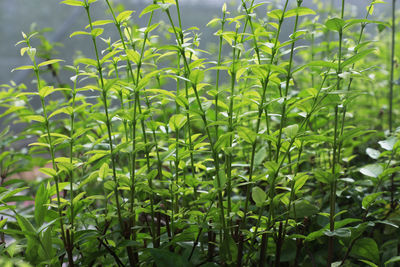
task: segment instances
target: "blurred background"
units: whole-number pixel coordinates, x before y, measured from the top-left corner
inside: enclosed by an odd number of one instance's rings
[[[79,50],[86,55],[91,55],[91,46],[87,44],[87,38],[81,36],[69,38],[70,33],[80,30],[88,24],[83,8],[61,5],[59,0],[0,0],[0,84],[9,83],[11,79],[17,83],[30,83],[29,71],[10,72],[13,68],[30,63],[28,58],[20,56],[19,51],[20,47],[16,47],[15,43],[22,39],[21,32],[27,32],[48,28],[53,28],[43,34],[50,42],[59,42],[63,44],[56,48],[59,52],[58,58],[66,59],[66,64],[72,64],[72,59]],[[212,34],[217,30],[203,27],[213,18],[220,15],[222,3],[227,2],[230,10],[236,10],[241,0],[180,0],[184,29],[195,25],[201,29],[201,49],[207,49],[207,44],[218,39]],[[127,9],[136,11],[133,18],[139,25],[144,26],[147,17],[137,18],[141,11],[146,5],[151,4],[152,0],[120,0],[112,2],[116,5],[122,4]],[[347,16],[365,16],[365,7],[372,1],[368,0],[346,0]],[[304,0],[303,5],[315,9],[325,9],[340,8],[341,0]],[[100,0],[93,5],[92,12],[97,19],[106,19],[111,14],[104,14],[105,6],[105,1]],[[387,3],[378,5],[374,12],[374,16],[383,17],[385,13],[389,13],[391,0]],[[165,14],[157,12],[156,20],[167,20]],[[268,1],[271,5],[283,5],[282,0]],[[259,8],[259,12],[266,11],[266,6]],[[286,39],[288,35],[283,32],[282,37]],[[290,4],[295,5],[296,1],[292,0]]]

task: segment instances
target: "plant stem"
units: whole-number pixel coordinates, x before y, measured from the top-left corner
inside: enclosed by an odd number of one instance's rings
[[[389,91],[389,129],[390,133],[392,132],[393,128],[393,93],[394,75],[395,55],[395,49],[396,41],[395,36],[396,26],[396,0],[392,0],[392,21],[391,48],[391,57],[390,66],[391,66],[390,70]]]
[[[253,186],[251,182],[253,177],[256,146],[257,142],[254,142],[252,145],[250,160],[249,177],[249,181],[250,185],[247,186],[246,193],[245,205],[244,210],[244,217],[242,221],[242,228],[246,226],[247,222],[247,215],[250,198],[251,191]],[[260,129],[261,119],[264,110],[264,106],[267,88],[270,80],[270,76],[272,72],[270,67],[269,69],[266,78],[261,81],[262,87],[262,93],[260,105],[259,104],[256,126],[256,134],[258,134]],[[278,45],[278,40],[280,35],[281,29],[284,19],[284,14],[286,11],[288,4],[289,0],[286,0],[281,16],[279,20],[278,27],[275,37],[274,45],[272,49],[272,54],[269,63],[271,65],[273,64],[275,57],[278,52],[277,43]],[[256,39],[254,39],[254,46],[257,55],[259,50],[257,44]],[[249,19],[250,26],[252,30],[254,36],[254,28],[251,19]],[[248,12],[247,9],[246,7],[246,12]]]
[[[334,221],[335,215],[336,193],[337,180],[336,173],[337,171],[336,166],[339,162],[341,158],[338,158],[338,142],[340,142],[338,139],[339,134],[338,131],[338,115],[339,105],[335,106],[334,131],[334,137],[332,151],[333,151],[332,160],[332,175],[330,189],[330,231],[334,232],[335,228]],[[336,85],[337,91],[340,91],[341,83],[341,78],[340,76],[342,72],[342,50],[343,30],[341,27],[338,32],[339,36],[338,64],[337,67],[337,83]],[[329,237],[328,244],[328,251],[327,266],[331,267],[331,264],[334,259],[334,237],[333,235]],[[345,0],[342,0],[341,13],[341,19],[345,18],[344,17]]]
[[[101,98],[104,107],[106,119],[106,124],[108,136],[108,140],[111,159],[112,171],[113,178],[115,185],[114,190],[118,219],[121,231],[123,231],[124,227],[123,221],[121,213],[121,207],[119,201],[119,193],[118,189],[119,185],[117,178],[115,161],[114,148],[112,138],[112,132],[111,121],[109,115],[107,100],[107,93],[106,89],[102,70],[102,66],[100,60],[97,46],[96,37],[92,35],[92,40],[95,52],[97,63],[97,68],[99,75],[100,84],[102,92]],[[93,30],[92,20],[90,13],[90,5],[85,1],[85,7],[86,13],[88,18],[91,31]]]

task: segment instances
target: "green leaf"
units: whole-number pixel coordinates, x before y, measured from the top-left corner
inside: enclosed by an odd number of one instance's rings
[[[38,67],[46,66],[49,65],[59,62],[63,61],[65,60],[57,59],[53,59],[51,60],[45,61],[39,64]]]
[[[100,26],[109,24],[115,22],[112,20],[99,20],[92,22],[92,24],[93,28],[95,26]],[[90,24],[89,24],[84,28],[86,29],[90,28]]]
[[[69,37],[71,38],[78,35],[91,35],[91,33],[83,31],[76,31],[72,33],[72,35],[71,33]]]
[[[370,164],[372,165],[367,165],[361,168],[359,171],[363,174],[370,177],[377,178],[383,171],[383,167],[381,165],[377,164]]]
[[[247,127],[239,126],[238,125],[237,130],[238,134],[240,138],[241,138],[245,141],[252,144],[256,141],[257,135],[254,131]]]
[[[196,69],[192,71],[189,76],[189,80],[194,84],[196,85],[201,82],[204,78],[204,71],[199,69]]]
[[[229,133],[225,133],[221,135],[220,135],[218,139],[214,145],[216,152],[218,152],[223,148],[227,147],[229,144],[231,136],[232,138],[233,132],[227,132]]]
[[[375,202],[376,199],[382,194],[384,193],[382,192],[376,192],[378,193],[373,193],[368,195],[363,198],[362,203],[362,208],[364,209],[368,209],[373,202]]]
[[[103,164],[100,169],[99,172],[99,177],[103,180],[107,177],[109,170],[109,168],[108,163],[103,163]]]
[[[34,216],[36,224],[39,227],[43,224],[48,208],[45,204],[48,204],[50,196],[49,195],[47,190],[44,185],[44,183],[41,183],[35,197],[35,205]]]
[[[34,70],[34,66],[32,65],[23,65],[25,66],[21,66],[13,69],[10,71],[13,72],[17,70]]]
[[[176,132],[182,128],[185,124],[187,120],[187,117],[185,115],[181,114],[176,114],[172,116],[169,121],[169,125],[171,129],[171,130]]]
[[[292,124],[294,125],[291,125],[285,128],[283,131],[288,138],[291,139],[295,138],[298,132],[299,126],[296,124]]]
[[[102,28],[94,28],[93,30],[92,28],[91,34],[93,37],[97,37],[101,35],[104,31],[104,29]]]
[[[37,121],[43,123],[45,122],[45,118],[43,116],[37,115],[27,115],[29,116],[24,116],[25,119],[30,120]]]
[[[119,23],[121,23],[129,19],[131,15],[134,12],[130,10],[127,10],[122,12],[116,17],[116,21]]]
[[[179,267],[193,267],[192,263],[187,260],[187,257],[163,249],[148,249],[157,267],[172,267],[170,266]]]
[[[140,19],[143,15],[144,15],[150,12],[154,12],[152,11],[156,10],[160,8],[160,5],[156,4],[152,4],[150,5],[149,5],[145,8],[143,10],[139,16]]]
[[[77,0],[65,0],[60,3],[65,4],[71,6],[84,6],[86,5],[82,2]]]
[[[39,171],[46,175],[51,176],[49,177],[53,177],[57,175],[57,174],[56,170],[55,170],[51,168],[40,168]]]
[[[6,218],[0,221],[0,230],[1,228],[2,230],[5,225],[8,219]]]
[[[140,59],[140,54],[136,51],[131,49],[127,49],[129,50],[126,50],[127,55],[129,59],[130,60],[137,64],[139,63]]]
[[[359,61],[366,56],[371,53],[375,51],[375,49],[367,49],[369,50],[365,50],[354,55],[343,62],[342,63],[341,65],[342,67],[343,68],[349,65],[354,64]]]
[[[286,11],[284,17],[286,18],[296,16],[314,15],[316,14],[315,11],[309,8],[305,7],[299,7]]]
[[[398,262],[400,261],[400,256],[395,256],[391,258],[384,263],[385,265],[385,266],[391,263]]]
[[[355,242],[353,247],[351,251],[351,255],[358,257],[360,257],[371,261],[378,264],[380,260],[378,247],[375,241],[371,238],[365,237],[366,238],[359,239]]]
[[[290,211],[290,216],[296,218],[300,218],[309,217],[318,213],[319,212],[319,208],[315,205],[312,204],[305,200],[299,200],[294,202],[294,206],[293,204]]]
[[[259,187],[253,187],[252,194],[252,198],[253,200],[259,208],[260,207],[264,205],[267,197],[267,196],[265,192]]]
[[[326,21],[325,25],[329,30],[336,31],[341,31],[345,24],[345,21],[339,18],[333,18]]]

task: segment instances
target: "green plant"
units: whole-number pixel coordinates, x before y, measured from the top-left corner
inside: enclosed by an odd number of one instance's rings
[[[25,155],[7,151],[12,148],[11,142],[2,142],[0,158],[2,177],[8,177],[9,169],[18,170],[19,162],[10,159],[23,156],[30,166],[39,164],[46,180],[30,182],[35,201],[34,209],[24,209],[20,202],[30,199],[16,194],[26,189],[22,181],[3,183],[0,194],[1,210],[11,219],[0,221],[0,232],[13,240],[1,242],[5,260],[11,265],[22,259],[35,266],[49,265],[162,266],[356,266],[362,263],[371,266],[393,266],[398,260],[399,247],[398,163],[399,129],[392,130],[393,119],[389,121],[390,136],[382,131],[387,125],[372,117],[386,100],[385,87],[378,84],[385,79],[385,40],[374,40],[371,33],[376,25],[382,38],[389,24],[369,18],[382,1],[370,0],[364,19],[350,18],[343,0],[338,18],[333,7],[328,12],[315,0],[316,10],[305,7],[302,0],[284,1],[275,5],[242,0],[237,11],[224,3],[220,17],[212,19],[207,26],[217,28],[215,52],[200,49],[200,29],[194,27],[186,29],[182,19],[185,15],[178,0],[155,0],[141,11],[138,17],[148,21],[143,29],[133,23],[134,11],[116,8],[110,0],[104,0],[107,19],[94,20],[92,8],[101,8],[97,0],[63,0],[62,4],[84,8],[88,22],[86,28],[71,33],[70,38],[88,38],[95,58],[78,55],[72,65],[62,66],[62,60],[54,58],[53,48],[44,37],[36,32],[23,35],[21,55],[27,54],[33,64],[14,69],[34,71],[36,90],[11,83],[1,95],[0,102],[10,120],[28,123],[18,137],[37,136]],[[40,36],[42,50],[39,60],[31,41]],[[72,73],[70,85],[62,84],[57,77],[64,72]],[[41,70],[44,66],[52,71],[51,81],[44,80]],[[117,32],[116,41],[106,37],[110,30]],[[391,81],[396,75],[392,51]],[[12,101],[21,101],[20,109],[10,105]],[[38,97],[40,108],[31,105]],[[43,167],[47,160],[53,168]],[[286,36],[287,27],[292,34]],[[25,252],[13,248],[22,247]]]

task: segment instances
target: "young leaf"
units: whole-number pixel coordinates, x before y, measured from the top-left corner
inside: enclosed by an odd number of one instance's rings
[[[245,141],[252,144],[253,143],[256,141],[257,135],[256,133],[249,128],[248,127],[238,126],[237,129],[239,137],[243,139]]]
[[[172,116],[169,121],[169,126],[171,129],[171,130],[176,132],[184,126],[187,120],[187,117],[185,115],[181,114],[176,114]]]
[[[336,31],[341,31],[345,24],[345,21],[339,18],[333,18],[326,21],[325,25],[329,30]]]
[[[84,6],[86,5],[82,2],[77,0],[65,0],[60,3],[65,4],[71,6]]]
[[[154,12],[152,11],[156,10],[160,8],[160,5],[156,4],[152,4],[150,5],[149,5],[145,8],[143,10],[139,16],[140,19],[143,15],[144,15],[150,12]]]
[[[259,187],[253,187],[252,194],[253,201],[255,202],[257,206],[261,207],[265,202],[267,197],[266,193]]]

